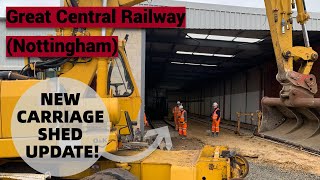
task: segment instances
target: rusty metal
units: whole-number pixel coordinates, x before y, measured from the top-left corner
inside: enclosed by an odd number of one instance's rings
[[[287,107],[297,107],[314,108],[319,108],[320,106],[320,98],[297,98],[293,100],[292,100],[290,104],[292,105]],[[274,106],[286,106],[286,104],[279,98],[274,98],[264,97],[262,100],[262,105],[265,104],[265,105]]]
[[[257,110],[259,111],[256,111],[256,113],[250,112],[236,112],[237,118],[237,125],[235,131],[236,134],[241,135],[240,131],[241,127],[241,116],[248,116],[250,117],[251,125],[253,125],[253,121],[255,121],[254,117],[256,116],[257,117],[256,121],[257,120],[258,131],[259,131],[261,122],[261,111]]]
[[[286,146],[297,149],[301,151],[309,153],[315,155],[320,156],[320,151],[316,149],[309,147],[304,146],[300,144],[295,143],[290,141],[288,141],[278,138],[262,134],[258,134],[260,133],[254,135],[256,135],[256,136],[266,139],[271,140],[271,142],[279,143],[284,145],[288,145]]]
[[[258,125],[257,132],[254,133],[258,133],[259,132],[261,128],[262,116],[262,112],[259,110],[256,111],[258,120]]]
[[[277,74],[277,79],[281,84],[283,87],[281,91],[280,92],[280,98],[283,103],[283,105],[291,107],[301,106],[300,102],[301,98],[307,98],[304,100],[308,107],[310,102],[312,107],[313,106],[312,101],[308,100],[309,99],[313,99],[318,90],[317,88],[317,84],[315,76],[311,74],[310,75],[306,75],[293,71],[291,71],[286,73],[285,80],[281,80],[279,76]],[[280,100],[275,100],[278,101]]]
[[[306,75],[292,71],[286,75],[288,81],[285,83],[281,83],[283,87],[280,93],[280,98],[272,98],[264,97],[262,100],[262,110],[263,114],[262,116],[261,127],[258,132],[259,135],[265,138],[290,145],[314,153],[320,154],[320,98],[314,98],[314,94],[318,91],[315,75]]]
[[[259,134],[263,137],[281,142],[305,149],[306,149],[312,152],[320,152],[320,98],[307,98],[295,97],[286,101],[280,98],[270,98],[266,97],[262,99],[262,108],[263,112],[261,126]]]

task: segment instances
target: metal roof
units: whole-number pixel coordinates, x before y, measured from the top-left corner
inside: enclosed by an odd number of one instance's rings
[[[261,8],[254,8],[235,6],[223,5],[196,3],[180,1],[164,0],[152,0],[152,3],[141,3],[142,6],[148,5],[153,6],[185,6],[187,9],[187,28],[194,29],[219,29],[242,30],[269,30],[269,27],[265,11],[265,9]],[[307,29],[311,31],[320,31],[320,13],[310,13],[311,18],[308,22]],[[301,28],[294,18],[294,30],[301,30]],[[294,12],[293,16],[296,16],[296,12]]]
[[[208,78],[225,76],[257,66],[269,61],[275,61],[273,48],[269,30],[226,30],[204,29],[146,29],[146,72],[147,86],[152,87],[166,87],[166,89],[181,89],[196,82],[209,79]],[[257,38],[263,40],[255,43],[247,43],[231,41],[186,38],[187,33],[193,33],[211,35],[216,35],[251,38]],[[207,53],[229,55],[235,55],[232,58],[211,56],[198,56],[186,54],[178,54],[177,51]],[[311,31],[309,35],[312,47],[318,47],[320,40],[320,32]],[[294,43],[298,46],[303,46],[303,37],[301,31],[295,31],[293,34]],[[208,67],[176,64],[171,62],[202,64],[217,65],[217,67]]]

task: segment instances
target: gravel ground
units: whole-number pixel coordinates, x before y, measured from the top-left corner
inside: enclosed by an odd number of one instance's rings
[[[320,176],[314,175],[310,173],[304,171],[300,171],[287,169],[283,169],[272,164],[260,161],[255,159],[247,158],[248,162],[249,160],[250,168],[249,173],[245,179],[246,180],[320,180]],[[188,138],[185,140],[181,140],[180,138],[174,137],[173,139],[172,137],[173,147],[172,151],[191,150],[197,150],[202,148],[205,144],[200,140],[196,138]]]
[[[245,179],[246,180],[320,180],[320,176],[314,175],[310,173],[304,171],[300,171],[287,169],[283,169],[272,164],[260,161],[255,159],[247,158],[249,162],[250,166],[249,173]],[[200,140],[196,138],[187,138],[186,140],[182,140],[178,137],[174,137],[173,139],[172,137],[173,147],[172,151],[189,150],[198,150],[202,148],[205,144]]]
[[[237,146],[237,149],[245,155],[250,155],[247,158],[250,164],[250,168],[249,173],[245,180],[320,180],[320,176],[311,173],[318,172],[317,166],[319,168],[317,164],[319,157],[310,155],[288,148],[265,141],[249,137],[240,137],[232,133],[223,130],[221,138],[211,138],[206,136],[205,129],[207,129],[206,125],[192,122],[194,121],[189,121],[190,127],[188,124],[188,133],[190,136],[184,140],[176,136],[172,136],[173,147],[172,151],[189,150],[200,150],[205,144],[212,145],[220,144],[227,145],[232,147]],[[250,157],[256,157],[254,158],[248,158]]]
[[[298,172],[299,171],[294,171],[284,170],[271,165],[266,163],[254,162],[256,161],[249,160],[250,168],[249,173],[245,180],[320,180],[320,176],[318,176],[308,173],[302,171]]]

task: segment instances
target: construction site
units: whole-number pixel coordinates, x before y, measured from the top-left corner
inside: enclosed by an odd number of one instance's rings
[[[320,62],[318,58],[320,51],[320,12],[313,7],[320,6],[320,2],[309,0],[261,0],[262,7],[244,7],[240,5],[225,5],[212,2],[208,3],[166,0],[155,0],[148,2],[141,0],[111,0],[107,1],[95,0],[56,0],[49,3],[29,4],[0,3],[0,46],[2,50],[0,56],[0,179],[73,179],[170,180],[230,180],[234,179],[257,180],[311,180],[320,179],[320,94],[317,82],[320,78]],[[68,174],[66,169],[77,169],[80,160],[74,164],[62,165],[58,163],[49,166],[45,161],[26,161],[17,147],[17,141],[23,134],[16,135],[16,130],[11,122],[17,107],[26,92],[38,83],[57,77],[74,79],[83,83],[95,92],[106,107],[111,124],[103,150],[113,155],[101,156],[81,171]],[[6,28],[5,6],[32,6],[49,7],[98,7],[111,6],[160,7],[186,7],[186,28],[104,29],[67,28],[58,30],[54,28]],[[119,57],[103,60],[99,58],[40,58],[30,57],[12,58],[6,57],[6,36],[68,36],[76,36],[80,33],[95,36],[119,36]],[[91,105],[87,110],[94,110]]]

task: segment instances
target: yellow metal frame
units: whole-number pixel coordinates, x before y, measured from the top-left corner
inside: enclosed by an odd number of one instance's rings
[[[0,119],[1,126],[0,131],[0,146],[2,149],[0,152],[0,158],[19,157],[12,141],[11,136],[11,119],[14,108],[19,99],[23,93],[27,91],[30,87],[41,81],[39,80],[30,80],[26,81],[22,80],[18,80],[16,81],[0,81],[1,86],[0,90],[1,99],[0,106],[0,110],[1,114]],[[134,88],[134,92],[128,97],[115,98],[111,97],[102,99],[106,106],[108,110],[110,117],[112,123],[118,127],[116,131],[110,133],[109,141],[112,141],[107,147],[107,152],[112,152],[117,151],[118,145],[118,138],[117,140],[118,129],[127,126],[124,111],[128,111],[132,119],[136,119],[138,115],[140,109],[141,101],[138,89],[132,75],[129,64],[123,49],[120,48],[119,52],[123,54],[125,65],[132,80]],[[126,134],[130,131],[126,128],[122,130],[121,129],[121,133]]]
[[[205,178],[207,180],[221,180],[225,179],[228,180],[239,177],[238,169],[235,167],[231,167],[231,163],[229,158],[224,158],[220,157],[223,151],[229,150],[224,146],[205,146],[200,153],[198,157],[192,166],[175,165],[168,163],[162,163],[160,159],[159,162],[150,162],[146,160],[143,160],[126,164],[121,164],[107,160],[103,160],[99,161],[95,164],[98,169],[89,169],[77,175],[69,177],[71,179],[78,179],[89,176],[99,171],[110,168],[123,168],[128,170],[140,180],[182,180],[196,180]],[[153,157],[153,154],[149,155]],[[172,156],[175,154],[173,152]],[[167,154],[170,155],[170,152]]]
[[[102,99],[106,106],[110,115],[110,120],[118,129],[111,133],[109,139],[112,142],[107,146],[106,150],[110,152],[116,151],[118,147],[118,141],[117,136],[119,128],[122,128],[121,133],[125,134],[129,133],[128,128],[124,128],[123,127],[127,126],[124,111],[127,111],[133,120],[137,120],[141,104],[141,98],[128,61],[125,51],[125,41],[119,41],[119,45],[118,49],[123,58],[125,65],[125,67],[132,81],[134,90],[132,94],[128,97],[113,97],[107,92],[108,72],[108,64],[114,59],[110,58],[93,57],[91,61],[86,63],[78,63],[74,65],[67,63],[62,66],[59,77],[71,78],[82,82],[88,85],[90,85],[95,76],[97,76],[97,88],[96,90]],[[17,102],[24,92],[33,85],[41,81],[39,80],[17,80],[15,81],[0,81],[0,95],[1,99],[0,106],[0,110],[1,114],[0,119],[0,147],[5,149],[0,151],[0,158],[15,157],[19,157],[13,145],[11,137],[11,119],[14,108]],[[108,0],[107,6],[131,6],[144,1],[145,0]],[[80,7],[102,7],[102,0],[91,0],[89,1],[83,0],[78,1]],[[88,28],[87,33],[82,35],[101,36],[102,32],[102,28]],[[72,28],[67,28],[63,29],[57,28],[57,35],[71,36]],[[107,29],[106,35],[112,35],[115,29]],[[24,62],[28,63],[26,58]],[[67,6],[66,0],[64,5]]]
[[[127,126],[126,118],[124,112],[126,110],[129,114],[131,119],[134,121],[138,119],[138,117],[141,105],[141,98],[138,89],[138,87],[134,79],[129,62],[126,55],[124,48],[125,43],[120,43],[121,45],[118,50],[122,57],[125,65],[125,67],[131,79],[131,80],[133,87],[133,92],[130,96],[126,97],[117,97],[121,110],[121,114],[119,123],[115,126],[119,129],[124,127]],[[128,128],[125,128],[121,130],[121,134],[128,134],[129,132]],[[108,97],[111,97],[111,94],[108,94]]]
[[[292,32],[292,7],[291,0],[265,0],[266,14],[267,14],[273,45],[278,67],[278,80],[285,80],[286,76],[286,72],[293,71],[293,61],[301,59],[305,61],[304,63],[301,63],[301,66],[298,72],[302,74],[309,74],[312,68],[314,61],[318,59],[318,54],[310,47],[300,47],[302,46],[293,47]],[[297,21],[302,25],[306,23],[309,18],[309,14],[304,10],[303,0],[296,0],[297,8],[298,12]]]
[[[119,46],[119,53],[122,55],[125,67],[132,81],[134,90],[130,96],[126,97],[113,97],[111,92],[107,92],[107,88],[109,65],[115,59],[109,58],[97,57],[93,57],[91,61],[85,64],[80,63],[73,65],[69,63],[64,64],[61,68],[60,77],[66,77],[78,80],[88,85],[91,84],[95,76],[97,76],[96,85],[96,91],[105,104],[108,110],[112,124],[116,128],[112,130],[109,136],[109,143],[106,148],[106,152],[117,152],[119,146],[118,141],[119,129],[127,126],[124,111],[127,111],[133,120],[137,119],[141,104],[141,98],[128,61],[125,51],[125,41],[120,41]],[[182,179],[186,180],[201,179],[205,176],[207,180],[213,179],[216,180],[229,179],[237,176],[235,167],[231,167],[231,163],[229,158],[220,158],[221,152],[228,149],[225,147],[215,147],[205,146],[200,154],[196,163],[192,167],[178,166],[166,163],[150,163],[143,160],[126,164],[121,164],[107,160],[100,160],[95,164],[100,168],[90,168],[81,173],[68,178],[75,179],[85,177],[103,169],[119,167],[128,170],[141,180],[164,180],[162,179],[178,180]],[[19,157],[11,138],[11,118],[14,107],[21,96],[28,88],[41,80],[32,80],[18,81],[0,81],[0,95],[1,99],[0,106],[0,110],[1,114],[0,119],[1,126],[0,131],[0,145],[1,149],[0,154],[0,164],[6,162],[2,158],[10,158]],[[107,6],[132,6],[145,0],[108,0]],[[78,2],[80,7],[85,6],[102,7],[102,0],[80,0]],[[82,34],[77,33],[77,35],[83,35],[100,36],[103,31],[99,28],[88,28],[86,33]],[[71,36],[72,28],[66,28],[64,29],[57,29],[57,35]],[[112,27],[106,30],[106,35],[109,36],[113,34],[114,30]],[[126,128],[120,133],[128,134],[128,129]]]

